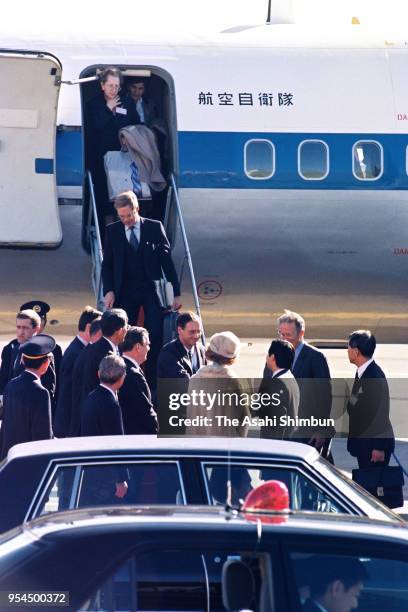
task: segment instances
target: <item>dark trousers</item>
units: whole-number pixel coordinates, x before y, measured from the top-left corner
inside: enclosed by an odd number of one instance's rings
[[[391,455],[391,451],[385,451],[385,457],[384,462],[371,462],[371,451],[367,456],[366,454],[362,455],[358,455],[357,458],[359,468],[384,467],[388,465],[390,460]]]
[[[150,341],[150,350],[148,354],[145,369],[145,376],[151,390],[156,388],[157,384],[157,364],[158,356],[162,346],[163,326],[163,319],[162,310],[159,304],[158,298],[153,287],[149,286],[140,290],[132,295],[124,293],[120,295],[120,299],[116,301],[115,306],[122,308],[127,312],[130,325],[136,325],[141,306],[144,310],[144,326],[149,333]]]

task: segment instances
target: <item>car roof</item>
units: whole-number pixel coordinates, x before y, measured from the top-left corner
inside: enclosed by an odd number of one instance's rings
[[[124,506],[120,507],[102,507],[51,513],[35,519],[7,533],[17,535],[18,531],[28,533],[36,538],[47,535],[73,529],[100,530],[107,533],[118,528],[144,530],[159,528],[179,528],[198,532],[210,528],[226,530],[231,529],[259,529],[259,522],[262,523],[262,531],[303,535],[312,535],[322,534],[333,537],[360,538],[376,541],[382,540],[387,541],[393,540],[402,543],[408,543],[408,529],[402,524],[370,519],[359,516],[327,513],[297,512],[286,515],[273,514],[284,520],[274,523],[250,520],[242,513],[235,510],[227,510],[222,507],[194,506],[149,506],[141,507]],[[0,537],[0,545],[4,539]],[[6,541],[8,534],[4,534]]]
[[[183,453],[190,454],[201,454],[210,453],[225,454],[229,452],[236,454],[246,454],[250,453],[283,456],[308,461],[315,461],[319,456],[316,450],[312,447],[301,443],[277,440],[265,440],[257,438],[233,438],[163,437],[135,435],[126,435],[124,436],[100,436],[46,440],[24,443],[13,446],[8,453],[7,460],[9,461],[19,458],[46,455],[75,454],[87,452],[93,453],[116,452],[121,452],[142,454],[144,452],[168,452],[178,455]]]

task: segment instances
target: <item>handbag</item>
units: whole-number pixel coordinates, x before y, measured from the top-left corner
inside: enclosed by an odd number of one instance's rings
[[[404,475],[401,466],[382,466],[384,467],[361,468],[352,470],[352,479],[380,501],[390,508],[395,508],[403,506],[403,495]]]

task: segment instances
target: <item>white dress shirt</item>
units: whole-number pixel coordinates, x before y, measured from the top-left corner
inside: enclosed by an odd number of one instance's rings
[[[133,227],[125,227],[126,237],[129,243],[130,241],[130,240],[132,229],[134,229],[134,232],[137,239],[140,244],[140,231],[141,233],[140,225],[141,225],[139,220]]]
[[[368,367],[374,360],[374,358],[371,358],[363,364],[357,369],[357,375],[360,380],[362,376],[365,371]]]

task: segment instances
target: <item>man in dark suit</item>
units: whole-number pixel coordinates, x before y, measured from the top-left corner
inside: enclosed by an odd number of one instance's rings
[[[310,598],[303,603],[302,612],[350,612],[358,607],[358,601],[363,588],[363,583],[369,578],[363,563],[359,559],[350,557],[337,557],[325,555],[317,555],[309,559],[310,567],[309,575],[310,579]]]
[[[100,383],[87,397],[83,404],[81,427],[81,436],[124,435],[123,423],[121,411],[117,398],[117,394],[125,379],[126,373],[126,366],[122,358],[111,353],[102,359],[98,371]],[[96,469],[93,475],[91,470],[87,472],[87,479],[83,485],[92,500],[92,504],[109,503],[110,498],[123,498],[127,493],[128,489],[126,469],[113,467],[100,470]]]
[[[72,401],[71,416],[68,429],[67,437],[75,437],[80,436],[81,428],[81,403],[84,398],[83,397],[84,373],[90,347],[101,339],[102,335],[101,322],[101,318],[95,320],[91,323],[89,333],[90,337],[89,342],[79,354],[75,362],[72,373]]]
[[[284,425],[280,424],[280,417],[287,417],[296,418],[298,414],[299,398],[299,388],[296,380],[290,370],[293,362],[295,351],[292,344],[283,340],[273,340],[270,346],[266,362],[266,366],[272,373],[272,378],[264,378],[260,387],[259,392],[268,394],[271,399],[270,405],[266,406],[262,405],[260,409],[253,412],[254,416],[261,418],[271,417],[276,417],[277,424],[261,426],[260,433],[261,438],[287,439],[292,437],[293,433],[296,429],[295,425]],[[279,405],[275,404],[274,397],[279,399]]]
[[[158,109],[144,96],[145,92],[145,79],[136,77],[127,82],[127,86],[129,94],[129,97],[140,119],[140,123],[151,126],[153,120],[158,117]]]
[[[160,222],[140,217],[138,201],[134,193],[130,191],[120,194],[115,200],[114,205],[120,220],[107,227],[102,271],[103,287],[106,308],[118,307],[123,308],[128,314],[131,325],[137,324],[140,307],[144,308],[144,325],[149,332],[151,348],[146,366],[146,377],[150,386],[155,386],[157,357],[162,344],[163,312],[155,283],[163,278],[163,273],[173,287],[174,296],[173,310],[177,310],[181,307],[180,296],[180,288],[175,268],[170,253],[170,245]]]
[[[87,357],[84,369],[83,385],[81,399],[85,397],[94,389],[98,386],[99,382],[98,372],[99,366],[103,358],[109,354],[119,355],[118,345],[124,340],[127,331],[128,321],[126,312],[123,309],[117,308],[105,310],[101,318],[101,327],[103,336],[99,341],[91,345],[87,353]]]
[[[202,330],[200,318],[193,312],[180,313],[176,321],[177,338],[163,346],[159,355],[157,371],[158,381],[157,408],[160,435],[174,435],[175,429],[170,426],[169,397],[170,393],[187,393],[189,378],[198,371],[201,366],[206,364],[205,350],[200,341]],[[184,429],[179,427],[178,434],[183,433]]]
[[[139,327],[130,327],[127,332],[126,337],[121,346],[122,355],[126,366],[126,370],[127,374],[124,383],[119,392],[119,402],[122,412],[125,434],[157,434],[157,417],[153,407],[151,393],[143,372],[140,366],[145,362],[150,346],[149,336],[146,329]]]
[[[299,385],[300,398],[298,414],[299,418],[308,418],[313,416],[319,419],[326,419],[330,417],[332,402],[332,396],[329,367],[326,358],[322,352],[304,341],[305,327],[305,321],[298,313],[286,310],[277,320],[279,338],[289,341],[295,347],[295,355],[291,370]],[[329,428],[320,430],[302,428],[301,435],[306,437],[297,437],[297,441],[312,445],[325,457],[331,459],[329,451],[331,438],[334,434],[333,430]],[[270,376],[265,369],[264,376]]]
[[[356,457],[360,468],[388,466],[391,454],[396,446],[392,426],[389,418],[390,402],[388,384],[384,372],[374,361],[373,356],[376,346],[375,337],[367,330],[358,330],[349,335],[348,352],[349,362],[357,366],[357,371],[350,398],[347,407],[349,415],[349,434],[347,448],[350,454]]]
[[[55,342],[52,337],[45,335],[37,335],[21,345],[21,354],[25,370],[20,375],[9,382],[4,391],[4,411],[3,422],[0,432],[0,459],[6,458],[9,448],[19,443],[52,438],[51,409],[49,393],[42,385],[40,380],[49,366]]]
[[[158,378],[169,379],[175,378],[188,380],[201,366],[206,364],[205,350],[200,341],[202,331],[201,320],[195,313],[191,312],[180,313],[176,321],[176,326],[178,338],[166,344],[161,350],[159,355],[157,372]]]
[[[74,365],[79,355],[88,344],[90,340],[90,327],[93,321],[100,318],[103,313],[87,305],[80,315],[78,326],[78,333],[66,349],[61,362],[60,373],[60,385],[54,421],[54,432],[57,437],[65,437],[69,435],[69,428],[71,419],[73,396],[72,380]]]

